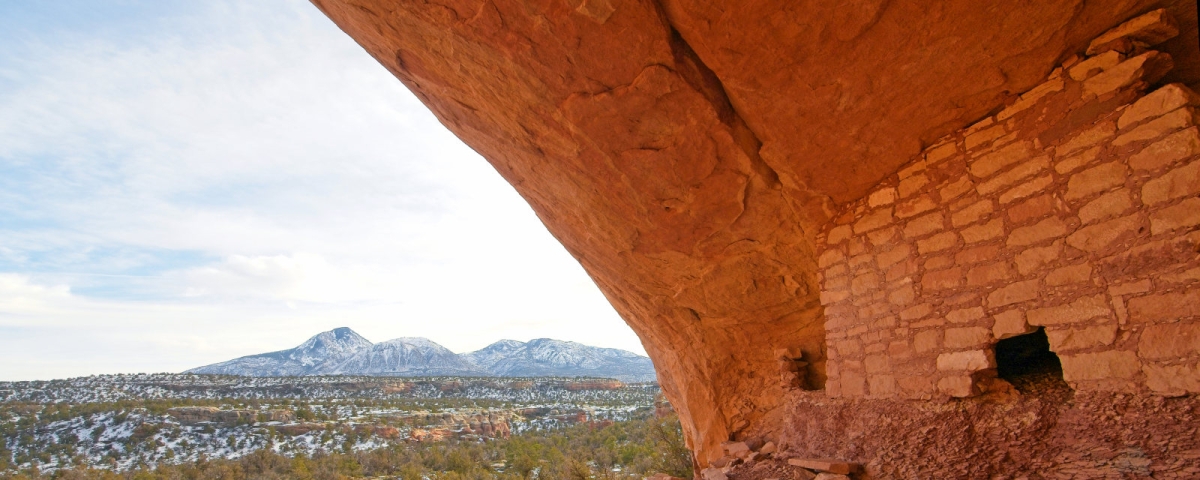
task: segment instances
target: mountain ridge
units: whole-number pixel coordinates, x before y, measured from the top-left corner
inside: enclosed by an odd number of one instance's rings
[[[370,375],[379,376],[475,376],[518,377],[553,376],[564,377],[606,377],[633,382],[656,381],[656,374],[649,358],[623,350],[590,346],[574,342],[543,338],[522,342],[514,340],[500,340],[478,350],[457,354],[424,337],[404,337],[373,343],[347,327],[341,327],[313,336],[295,348],[252,355],[190,369],[186,373],[252,376]]]

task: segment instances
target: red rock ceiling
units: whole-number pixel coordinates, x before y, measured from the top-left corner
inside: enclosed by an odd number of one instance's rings
[[[797,346],[813,364],[808,381],[818,387],[824,380],[824,329],[814,276],[812,235],[826,220],[833,206],[856,198],[930,142],[981,117],[1042,80],[1058,62],[1086,47],[1086,41],[1135,14],[1166,5],[1183,24],[1185,33],[1165,46],[1177,63],[1172,81],[1200,81],[1195,2],[1112,0],[1093,2],[864,1],[724,2],[625,0],[444,0],[439,3],[391,0],[313,0],[315,4],[412,90],[456,134],[486,158],[525,197],[549,229],[581,263],[639,336],[659,369],[661,383],[683,419],[688,438],[704,464],[729,437],[778,432],[783,393],[772,349]]]

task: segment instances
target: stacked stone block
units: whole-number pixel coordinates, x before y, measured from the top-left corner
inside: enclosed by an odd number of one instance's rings
[[[827,391],[831,396],[926,399],[937,396],[970,397],[996,387],[994,345],[1000,340],[1045,328],[1052,349],[1062,361],[1064,379],[1076,390],[1150,391],[1169,396],[1200,392],[1200,168],[1199,97],[1185,86],[1171,84],[1144,95],[1144,90],[1170,71],[1170,57],[1146,48],[1136,31],[1123,37],[1107,33],[1090,57],[1073,59],[1000,112],[938,142],[856,202],[849,204],[817,240],[828,337]],[[1162,35],[1162,22],[1144,21]]]

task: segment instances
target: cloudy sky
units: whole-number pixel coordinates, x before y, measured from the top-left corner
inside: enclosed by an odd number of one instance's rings
[[[575,261],[552,238],[522,200],[484,160],[450,134],[406,89],[312,6],[303,0],[207,1],[80,1],[0,3],[0,380],[48,379],[101,373],[178,371],[243,355],[292,347],[319,331],[347,325],[375,342],[402,336],[425,336],[459,353],[502,339],[559,338],[644,353],[640,344]]]

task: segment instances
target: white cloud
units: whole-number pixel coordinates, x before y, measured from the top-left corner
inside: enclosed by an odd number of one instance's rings
[[[130,34],[47,28],[45,35],[16,39],[0,37],[0,164],[0,273],[0,351],[20,351],[43,337],[77,347],[55,357],[32,349],[20,368],[0,354],[0,379],[88,374],[103,371],[180,369],[244,354],[293,346],[319,330],[348,325],[375,341],[406,335],[426,336],[457,351],[473,350],[499,338],[553,337],[640,351],[640,345],[580,268],[543,228],[522,199],[477,155],[447,132],[400,84],[308,3],[276,2],[213,2],[178,15],[147,18],[145,30]],[[131,341],[161,355],[131,355]]]

